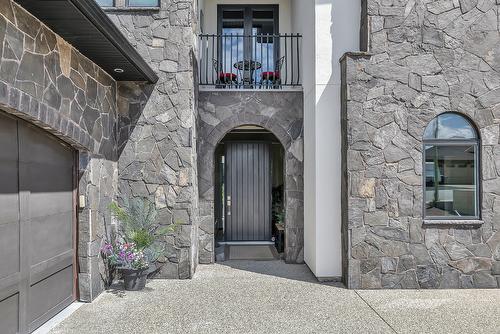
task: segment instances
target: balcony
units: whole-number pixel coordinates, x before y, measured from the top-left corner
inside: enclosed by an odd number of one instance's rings
[[[302,34],[255,34],[251,35],[235,34],[201,34],[199,38],[199,83],[201,87],[220,89],[290,89],[301,87],[301,60]]]

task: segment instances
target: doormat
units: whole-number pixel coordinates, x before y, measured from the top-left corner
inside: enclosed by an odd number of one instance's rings
[[[225,251],[225,260],[255,260],[266,261],[275,260],[279,259],[279,255],[274,245],[227,245]]]

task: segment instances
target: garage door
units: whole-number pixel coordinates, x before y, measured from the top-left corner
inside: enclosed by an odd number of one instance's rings
[[[0,330],[2,334],[31,332],[72,302],[74,298],[73,191],[73,171],[74,161],[72,149],[44,131],[0,112]]]

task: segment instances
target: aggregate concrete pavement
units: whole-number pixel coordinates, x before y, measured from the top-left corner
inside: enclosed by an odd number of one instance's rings
[[[347,290],[336,284],[320,284],[305,265],[289,265],[279,261],[228,261],[220,264],[200,266],[192,280],[150,280],[145,290],[140,292],[126,292],[119,290],[110,290],[104,293],[94,302],[81,307],[51,331],[52,334],[97,333],[312,333],[500,333],[500,290],[444,290],[408,291],[397,290],[363,291]]]
[[[357,291],[358,295],[366,302],[398,333],[500,333],[500,289],[476,290],[456,290],[369,290]]]

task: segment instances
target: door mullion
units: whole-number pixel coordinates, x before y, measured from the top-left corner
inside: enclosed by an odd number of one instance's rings
[[[253,60],[252,57],[252,9],[248,6],[244,8],[244,29],[246,37],[244,39],[244,61],[249,61]],[[247,68],[244,64],[243,71],[243,77],[251,80],[251,72],[249,69],[251,65],[249,63]]]

